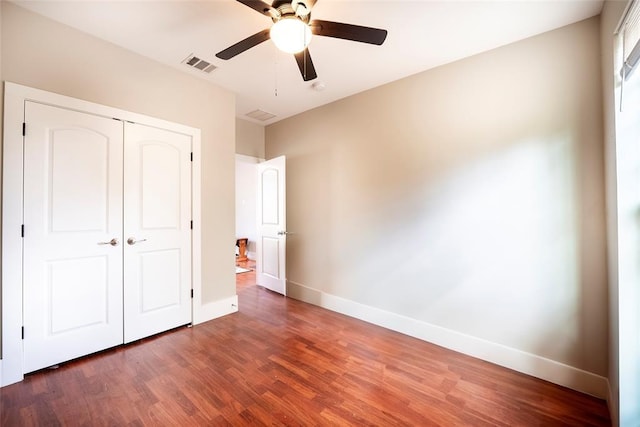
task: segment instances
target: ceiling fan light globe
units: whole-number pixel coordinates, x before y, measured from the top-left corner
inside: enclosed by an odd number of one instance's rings
[[[294,54],[303,51],[310,43],[312,34],[309,26],[296,17],[284,17],[272,25],[270,32],[270,37],[278,49],[284,52]]]

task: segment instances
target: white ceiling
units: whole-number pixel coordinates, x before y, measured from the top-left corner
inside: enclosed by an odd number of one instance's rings
[[[15,0],[20,6],[221,86],[237,93],[237,116],[246,119],[245,113],[258,109],[273,113],[276,117],[260,124],[268,124],[345,97],[419,72],[588,18],[601,13],[603,0],[474,0],[470,1],[444,0],[383,1],[379,0],[319,0],[312,10],[312,18],[388,29],[388,37],[382,47],[324,37],[313,37],[309,48],[318,76],[316,80],[303,82],[293,56],[279,52],[269,40],[227,61],[216,58],[214,54],[272,24],[269,18],[233,0],[188,1],[184,0],[162,1],[31,1]],[[209,75],[192,69],[181,62],[192,53],[220,67]],[[321,92],[313,90],[311,84],[322,81],[326,88]]]

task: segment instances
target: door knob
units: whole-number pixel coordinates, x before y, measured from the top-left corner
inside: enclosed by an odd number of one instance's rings
[[[131,237],[127,239],[127,243],[130,245],[133,245],[139,242],[143,242],[147,240],[148,239],[143,239],[137,240],[133,237]]]
[[[112,238],[110,241],[106,242],[98,242],[98,245],[106,245],[117,246],[119,242],[118,242],[117,238]]]
[[[284,231],[278,231],[277,235],[278,234],[279,236],[288,235],[286,234],[291,234],[290,232]]]

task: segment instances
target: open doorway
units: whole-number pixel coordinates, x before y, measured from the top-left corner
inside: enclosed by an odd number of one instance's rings
[[[236,123],[236,156],[235,160],[236,180],[235,186],[236,238],[235,246],[236,254],[236,266],[250,271],[241,270],[236,275],[236,289],[249,284],[256,284],[256,251],[257,229],[257,165],[265,160],[265,128],[261,124],[237,118]],[[242,242],[244,247],[239,247]]]
[[[263,159],[246,155],[236,154],[236,243],[235,247],[236,271],[236,289],[255,283],[256,253],[256,239],[257,235],[256,224],[257,166]]]

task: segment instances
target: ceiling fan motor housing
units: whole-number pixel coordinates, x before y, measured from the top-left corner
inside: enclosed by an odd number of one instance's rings
[[[284,18],[292,18],[294,17],[302,21],[303,23],[308,24],[311,16],[310,11],[303,2],[292,2],[284,0],[277,0],[272,3],[272,8],[267,10],[273,11],[271,13],[272,19],[274,23]]]

